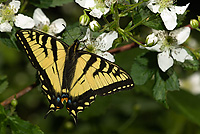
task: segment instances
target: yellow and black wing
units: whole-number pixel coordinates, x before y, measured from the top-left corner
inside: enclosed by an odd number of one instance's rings
[[[37,69],[42,83],[42,87],[50,103],[49,112],[57,110],[63,108],[64,101],[66,101],[66,108],[74,118],[76,122],[78,112],[82,111],[92,103],[97,95],[104,96],[116,92],[124,90],[131,89],[134,85],[133,81],[127,72],[117,65],[101,57],[91,53],[79,50],[78,51],[79,41],[75,40],[73,44],[70,46],[54,37],[39,31],[33,30],[21,30],[16,33],[16,36],[20,42],[23,46],[32,64]]]
[[[69,96],[71,101],[68,101],[66,106],[68,110],[76,120],[77,118],[77,113],[82,111],[92,103],[95,99],[96,95],[104,96],[105,95],[112,94],[119,91],[126,90],[133,88],[134,84],[132,79],[128,73],[123,69],[117,65],[95,54],[84,51],[77,50],[79,43],[77,39],[69,49],[69,52],[74,53],[71,55],[75,55],[75,65],[73,71],[73,76],[69,83],[70,83],[67,91],[66,92]],[[68,59],[70,60],[74,59],[73,57],[72,59]]]
[[[50,103],[50,111],[54,111],[63,107],[63,105],[60,101],[62,94],[62,85],[64,77],[63,73],[65,65],[66,50],[67,50],[69,46],[63,42],[58,40],[54,37],[39,31],[35,30],[31,30],[27,29],[28,30],[21,30],[16,33],[16,36],[20,43],[22,44],[25,51],[29,59],[33,66],[37,69],[44,93],[45,93]]]

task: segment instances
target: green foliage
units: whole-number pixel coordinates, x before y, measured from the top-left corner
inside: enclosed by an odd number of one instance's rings
[[[8,86],[7,76],[5,75],[0,75],[0,95],[4,90],[5,92],[5,90]]]
[[[62,40],[69,45],[70,45],[75,41],[73,40],[80,39],[80,36],[82,39],[83,33],[87,32],[86,31],[86,28],[84,27],[79,27],[79,23],[74,23],[73,25],[67,26],[64,32],[63,31],[63,36],[64,38],[60,40]]]
[[[137,7],[137,9],[133,12],[132,16],[133,20],[133,23],[136,24],[142,20],[144,20],[143,23],[145,26],[158,30],[164,30],[165,28],[165,27],[162,20],[159,16],[157,13],[157,15],[153,13],[145,6],[146,7],[142,6],[141,7]]]
[[[34,0],[30,2],[32,3],[30,4],[32,4],[37,7],[44,8],[54,7],[59,6],[63,6],[61,5],[66,4],[70,2],[73,2],[73,0]]]
[[[0,43],[10,47],[18,48],[15,42],[16,41],[15,36],[15,31],[10,32],[12,33],[4,33],[0,32]]]
[[[157,53],[153,52],[145,52],[134,59],[131,70],[131,75],[136,85],[143,85],[154,76],[155,83],[152,90],[153,90],[153,95],[156,100],[163,103],[167,106],[166,99],[167,93],[168,91],[172,91],[179,90],[179,84],[178,79],[175,72],[171,70],[168,71],[168,73],[165,73],[160,70],[159,69],[157,63]]]
[[[155,73],[157,66],[157,60],[156,62],[157,53],[151,52],[144,52],[144,53],[136,57],[133,61],[133,62],[131,70],[131,75],[136,85],[142,85],[146,83],[147,81],[148,80],[152,78],[153,74],[155,74]]]
[[[0,105],[0,133],[3,134],[11,133],[14,134],[43,134],[43,133],[39,128],[39,127],[21,119],[16,115],[9,116],[10,112],[11,111],[5,111],[3,106]]]
[[[179,90],[179,84],[178,79],[174,71],[170,72],[171,70],[167,71],[171,73],[167,74],[162,72],[163,71],[158,70],[155,75],[155,81],[156,81],[154,86],[153,89],[153,94],[156,100],[163,103],[168,107],[166,102],[167,92],[170,91],[174,91]]]

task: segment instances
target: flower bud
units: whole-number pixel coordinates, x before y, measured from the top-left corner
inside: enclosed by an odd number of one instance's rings
[[[11,101],[11,105],[14,107],[16,107],[18,103],[18,102],[15,98]]]
[[[198,28],[199,24],[199,22],[195,19],[191,19],[190,22],[191,27],[195,29]]]
[[[148,35],[145,42],[147,45],[149,47],[153,46],[157,43],[158,39],[153,32],[152,34]]]
[[[84,26],[88,25],[88,24],[90,20],[89,16],[86,14],[82,14],[84,15],[81,15],[79,19],[79,23]]]
[[[98,31],[101,27],[101,25],[95,20],[94,20],[90,22],[89,25],[90,29],[93,31]]]

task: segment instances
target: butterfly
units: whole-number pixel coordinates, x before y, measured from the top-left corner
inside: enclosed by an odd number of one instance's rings
[[[132,79],[128,73],[123,69],[117,65],[95,54],[84,51],[78,49],[80,43],[79,40],[75,40],[71,46],[53,36],[47,34],[33,29],[24,29],[20,30],[16,33],[16,37],[20,43],[23,47],[29,59],[33,66],[38,72],[39,78],[42,84],[41,86],[50,104],[49,109],[45,117],[46,118],[49,113],[64,108],[64,102],[66,103],[66,107],[70,114],[74,119],[77,123],[77,114],[82,111],[92,103],[97,95],[102,96],[115,93],[116,92],[133,88],[134,84]]]

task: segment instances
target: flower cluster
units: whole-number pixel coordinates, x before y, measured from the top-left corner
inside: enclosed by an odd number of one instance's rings
[[[169,32],[162,30],[153,30],[153,33],[147,36],[147,42],[146,46],[148,47],[140,47],[142,48],[146,48],[146,49],[159,52],[158,56],[158,64],[161,70],[164,72],[170,68],[173,65],[174,61],[175,60],[183,63],[186,60],[193,60],[193,57],[189,55],[185,49],[180,46],[180,45],[186,41],[190,34],[190,28],[188,27],[185,27]]]
[[[61,32],[65,29],[66,25],[66,22],[63,20],[65,19],[60,18],[54,21],[50,24],[50,21],[42,11],[40,8],[35,9],[34,13],[33,14],[33,18],[26,16],[22,14],[16,14],[20,8],[20,1],[16,0],[12,0],[8,5],[0,4],[0,31],[3,32],[11,32],[13,26],[19,27],[23,29],[30,28],[28,29],[34,28],[42,31],[55,36],[57,34]]]
[[[13,26],[19,27],[24,29],[25,28],[33,28],[35,24],[35,23],[32,18],[29,17],[22,14],[20,14],[16,15],[20,7],[21,2],[17,0],[13,0],[7,5],[5,5],[1,3],[0,6],[0,31],[3,32],[11,32]]]

